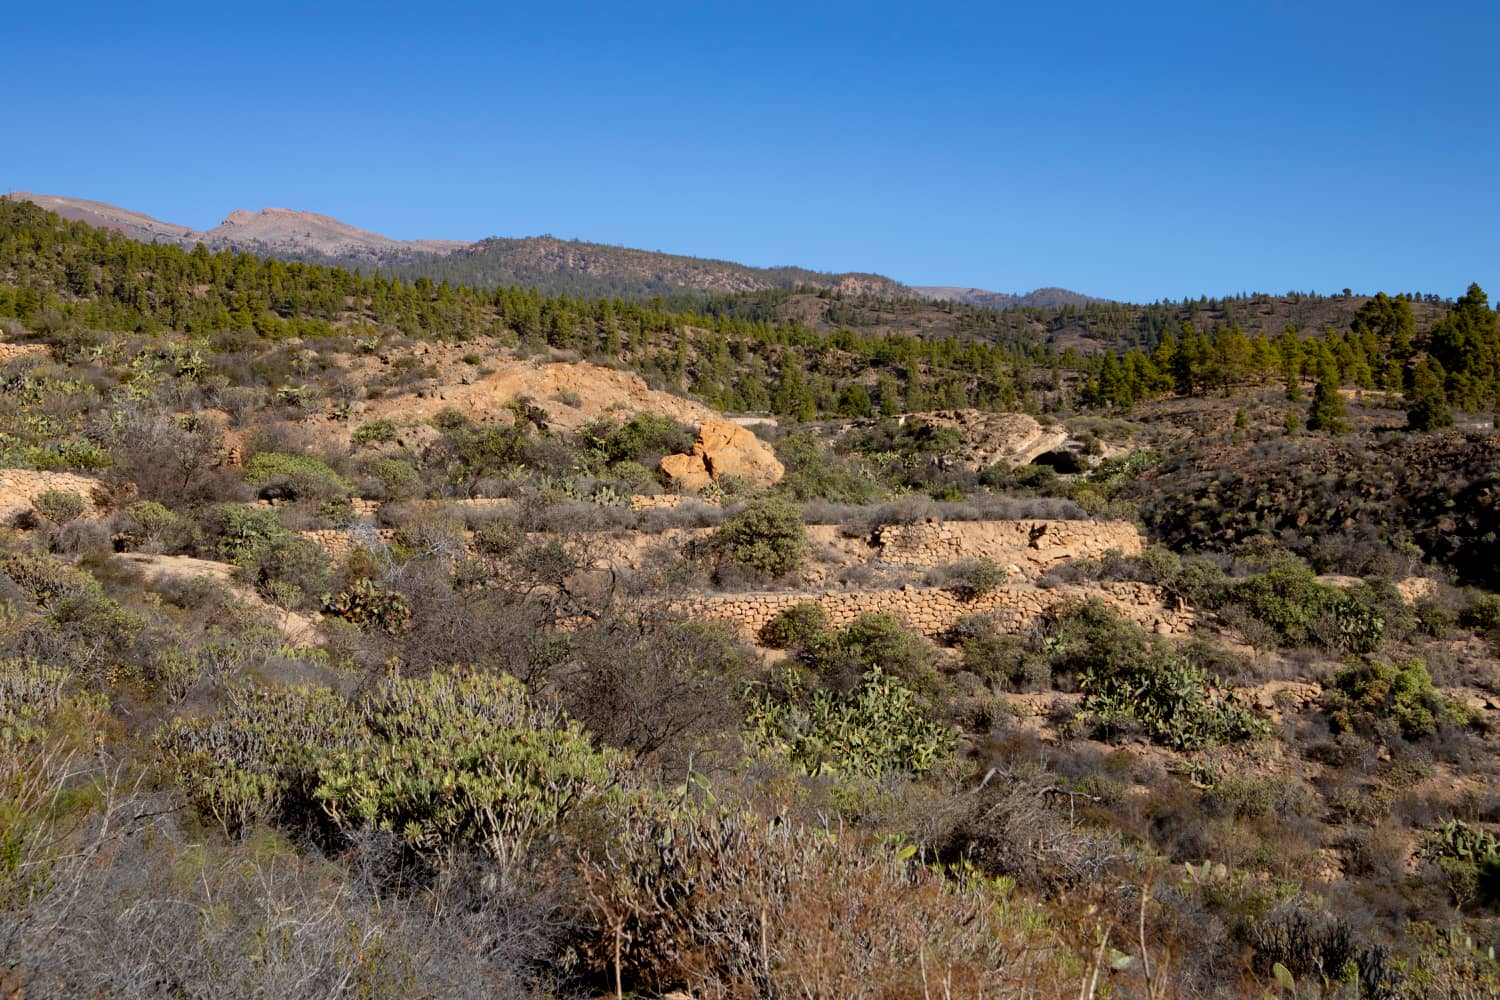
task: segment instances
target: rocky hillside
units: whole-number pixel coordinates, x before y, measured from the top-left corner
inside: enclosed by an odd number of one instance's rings
[[[544,236],[513,238],[492,237],[478,242],[433,239],[399,240],[316,213],[280,208],[232,211],[218,226],[200,230],[106,203],[75,198],[16,191],[6,197],[33,202],[67,219],[114,230],[139,241],[170,243],[191,249],[196,244],[277,258],[384,271],[410,280],[422,277],[479,287],[513,286],[534,287],[547,294],[634,299],[695,297],[810,288],[858,298],[935,300],[993,309],[1082,305],[1099,300],[1063,289],[1043,288],[1021,296],[956,286],[910,288],[884,275],[855,272],[827,273],[794,266],[757,267],[726,261]]]
[[[67,219],[117,231],[139,241],[172,243],[188,249],[199,243],[215,250],[232,250],[265,256],[370,270],[373,266],[408,279],[423,277],[480,287],[511,286],[535,287],[549,294],[640,299],[811,287],[850,295],[891,297],[909,294],[901,283],[878,274],[826,273],[795,267],[760,268],[730,262],[541,236],[518,238],[490,238],[475,243],[436,239],[398,240],[315,213],[279,208],[233,211],[217,226],[202,231],[101,202],[16,191],[7,198],[33,202]]]
[[[900,283],[882,275],[859,273],[824,273],[796,267],[760,268],[724,261],[542,236],[516,239],[490,238],[443,257],[407,265],[401,272],[480,287],[515,285],[536,287],[546,292],[629,298],[672,297],[686,292],[719,294],[805,287],[840,291],[845,294],[891,297],[908,293]]]
[[[1107,301],[1061,288],[1052,287],[1040,288],[1025,294],[1002,293],[984,289],[952,286],[912,286],[912,291],[925,298],[1003,310],[1014,308],[1052,308],[1065,305],[1082,306],[1090,303]]]

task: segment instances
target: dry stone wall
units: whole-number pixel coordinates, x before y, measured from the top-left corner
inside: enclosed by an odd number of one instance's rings
[[[1037,619],[1070,602],[1099,599],[1136,623],[1160,635],[1186,634],[1196,619],[1190,608],[1167,608],[1157,587],[1139,583],[1107,583],[1094,586],[1068,586],[1044,589],[1015,584],[978,598],[966,599],[947,589],[908,586],[895,590],[820,593],[767,592],[706,596],[681,603],[680,610],[697,618],[733,622],[744,639],[753,640],[772,617],[802,602],[818,604],[835,626],[845,625],[861,615],[871,613],[892,613],[910,628],[931,638],[939,638],[963,617],[975,614],[990,614],[1006,631],[1021,633]]]
[[[720,506],[717,501],[680,493],[663,493],[661,494],[636,494],[629,497],[629,508],[635,511],[661,509],[674,509],[686,505],[700,504],[710,506]]]
[[[20,344],[3,341],[0,345],[0,366],[7,365],[20,358],[32,357],[45,360],[50,358],[50,352],[44,344]]]
[[[1026,520],[1018,521],[935,522],[883,525],[874,530],[875,561],[915,566],[937,566],[965,559],[989,558],[1013,571],[1035,575],[1059,561],[1077,558],[1096,558],[1113,549],[1127,556],[1139,553],[1143,544],[1137,527],[1129,522],[1100,522],[1077,520]]]
[[[107,496],[107,490],[100,480],[71,473],[18,469],[0,469],[0,520],[8,520],[18,514],[31,509],[34,498],[39,494],[50,491],[63,491],[76,494],[85,501],[85,517],[97,517],[102,511],[96,498]]]
[[[369,546],[376,541],[389,543],[395,534],[394,530],[367,527],[354,529],[327,529],[298,532],[301,536],[321,546],[335,563],[344,561],[357,546]]]

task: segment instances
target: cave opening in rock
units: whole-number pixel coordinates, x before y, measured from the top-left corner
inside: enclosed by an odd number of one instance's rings
[[[1036,466],[1046,466],[1061,474],[1073,474],[1080,473],[1086,470],[1087,466],[1082,456],[1068,450],[1052,450],[1037,456],[1029,464]]]

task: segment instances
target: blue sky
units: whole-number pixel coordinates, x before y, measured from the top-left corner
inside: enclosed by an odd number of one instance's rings
[[[8,12],[2,83],[8,121],[0,187],[95,198],[206,229],[234,208],[289,207],[318,211],[397,237],[475,238],[543,233],[748,262],[883,272],[904,281],[1021,291],[1048,284],[1131,301],[1264,290],[1461,292],[1470,280],[1500,294],[1500,2],[1024,4],[296,4],[38,4],[22,2]]]

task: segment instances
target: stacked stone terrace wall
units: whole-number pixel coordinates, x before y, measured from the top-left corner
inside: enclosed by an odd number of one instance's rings
[[[1111,550],[1131,555],[1141,551],[1142,541],[1136,526],[1127,522],[1028,520],[902,524],[881,526],[868,538],[848,538],[839,526],[809,525],[807,534],[816,554],[808,579],[820,581],[832,566],[876,563],[891,567],[934,567],[969,559],[990,558],[1008,570],[1013,581],[1034,579],[1052,565],[1072,558],[1096,558]],[[625,530],[568,533],[565,537],[581,546],[591,559],[627,566],[638,565],[646,548],[660,546],[679,549],[712,536],[713,528],[672,528],[652,533]],[[336,560],[345,557],[367,527],[303,533],[324,547]],[[444,505],[502,510],[514,506],[512,500],[427,501],[435,509]],[[371,517],[373,510],[356,510],[363,519]]]
[[[632,510],[674,509],[686,505],[700,504],[710,506],[720,506],[719,502],[692,495],[676,493],[663,493],[661,494],[637,494],[629,496],[629,505]]]
[[[107,495],[107,490],[98,479],[71,473],[18,469],[0,469],[0,520],[8,520],[19,513],[30,510],[36,496],[47,491],[66,491],[80,496],[85,502],[85,517],[96,517],[102,512],[95,497]]]
[[[356,546],[365,545],[377,539],[388,543],[395,535],[394,530],[367,527],[354,529],[325,529],[299,532],[301,536],[320,545],[334,562],[341,562],[346,559]]]
[[[894,614],[910,628],[932,638],[939,638],[964,616],[988,613],[1006,630],[1015,633],[1024,631],[1037,619],[1064,604],[1096,598],[1116,609],[1125,617],[1160,635],[1184,634],[1190,630],[1196,618],[1190,608],[1166,608],[1160,591],[1152,585],[1128,582],[1043,589],[1026,586],[1009,586],[982,597],[968,600],[946,589],[908,586],[894,590],[813,593],[767,592],[704,596],[681,603],[680,609],[693,617],[734,622],[743,638],[753,640],[772,617],[799,603],[813,603],[822,608],[834,625],[846,625],[862,614],[881,612]]]
[[[1133,523],[1074,520],[1025,520],[1007,521],[937,522],[886,525],[875,529],[876,561],[916,566],[938,566],[966,559],[991,558],[1000,564],[1035,573],[1065,559],[1096,558],[1113,549],[1125,555],[1135,555],[1143,549],[1139,531]]]
[[[0,345],[0,366],[7,365],[18,358],[33,357],[45,360],[50,358],[50,353],[45,344],[20,344],[3,341]]]

